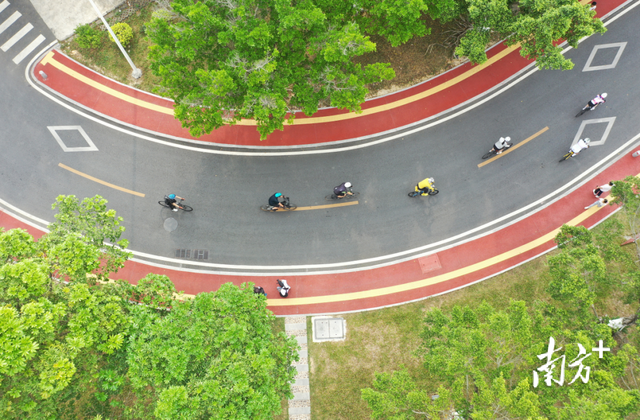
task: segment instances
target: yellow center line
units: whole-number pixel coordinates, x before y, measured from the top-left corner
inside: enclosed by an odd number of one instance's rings
[[[141,197],[145,197],[145,194],[134,191],[121,187],[111,184],[84,173],[67,166],[59,162],[59,167],[60,167],[69,171],[85,178],[101,184],[114,189],[131,194]]]
[[[300,125],[323,123],[341,121],[379,113],[403,106],[428,97],[440,92],[465,80],[485,69],[519,48],[521,44],[516,44],[511,47],[507,47],[481,64],[472,66],[469,70],[447,81],[432,88],[402,99],[386,104],[365,109],[358,113],[353,112],[321,117],[313,117],[294,120],[293,124]],[[174,114],[173,109],[150,103],[133,97],[108,87],[81,74],[56,60],[51,50],[40,63],[44,65],[49,64],[72,77],[94,88],[124,101],[155,111],[170,115]],[[257,121],[251,119],[242,119],[236,125],[255,126]]]
[[[545,132],[550,128],[547,126],[538,132],[514,146],[511,147],[499,155],[497,155],[477,165],[479,169],[480,168],[504,156],[509,153],[518,148]]]
[[[330,295],[298,298],[278,299],[267,299],[267,305],[273,307],[278,307],[342,302],[347,301],[361,299],[378,297],[418,289],[440,283],[473,273],[522,254],[535,248],[555,238],[560,229],[560,227],[528,243],[516,248],[483,261],[444,274],[421,280],[398,285],[375,289],[349,293]],[[572,226],[576,226],[601,209],[595,206],[587,210],[565,224]]]
[[[355,205],[359,204],[358,201],[349,201],[351,202],[346,202],[334,204],[322,205],[314,206],[302,207],[298,207],[295,211],[315,210],[319,209],[323,209],[341,207]]]

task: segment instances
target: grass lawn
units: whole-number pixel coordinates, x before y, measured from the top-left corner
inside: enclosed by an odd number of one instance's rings
[[[405,365],[418,384],[426,384],[430,379],[421,367],[421,361],[412,355],[420,343],[420,335],[425,312],[436,306],[445,311],[455,305],[466,305],[476,308],[483,300],[500,309],[507,308],[510,299],[526,301],[528,305],[535,300],[549,300],[545,290],[551,279],[546,268],[546,255],[480,283],[443,295],[418,302],[390,308],[354,314],[341,315],[347,320],[347,339],[343,342],[312,343],[310,316],[308,320],[310,380],[312,416],[313,420],[355,420],[370,418],[370,411],[360,396],[360,390],[372,386],[375,372],[391,372]],[[632,314],[636,310],[631,306],[622,304],[614,296],[607,301],[605,310],[612,314]],[[633,252],[632,245],[626,251]],[[623,218],[622,214],[612,217]]]
[[[135,66],[141,69],[143,74],[141,78],[135,79],[131,76],[132,70],[130,66],[115,43],[110,38],[108,32],[104,31],[102,35],[101,45],[97,48],[91,49],[81,49],[72,37],[61,43],[63,52],[84,65],[98,72],[119,82],[130,85],[142,90],[153,92],[153,88],[159,83],[159,78],[153,75],[149,69],[148,50],[150,42],[145,39],[144,24],[151,19],[151,15],[156,5],[152,3],[122,21],[129,24],[132,28],[134,33],[132,41],[126,49]],[[113,25],[116,20],[110,21],[109,16],[117,16],[118,10],[110,14],[106,19]]]

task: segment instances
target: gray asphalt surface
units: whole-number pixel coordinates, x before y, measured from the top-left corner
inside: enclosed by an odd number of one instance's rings
[[[128,136],[82,117],[50,101],[29,86],[23,75],[28,59],[16,67],[8,54],[0,53],[2,99],[0,105],[2,164],[0,168],[0,198],[44,220],[53,221],[52,203],[58,194],[74,194],[80,197],[102,194],[123,218],[132,250],[174,258],[176,249],[207,249],[211,263],[251,265],[292,265],[338,263],[390,254],[441,241],[506,215],[550,193],[585,171],[638,133],[638,110],[640,51],[635,23],[640,17],[640,7],[610,25],[605,36],[595,35],[567,54],[576,64],[572,71],[538,71],[501,95],[457,118],[402,139],[349,152],[303,156],[273,157],[222,156],[182,150]],[[298,206],[322,205],[333,187],[348,179],[360,193],[359,205],[341,208],[270,214],[258,210],[276,190],[285,194]],[[617,117],[605,145],[590,148],[568,162],[557,162],[569,147],[583,119]],[[100,151],[94,152],[64,153],[46,126],[81,125]],[[581,72],[594,46],[617,42],[628,42],[616,69]],[[510,136],[516,144],[547,126],[549,130],[515,151],[482,168],[477,168],[482,156],[500,136]],[[167,193],[182,195],[195,210],[191,213],[174,213],[156,204]],[[416,182],[432,175],[440,192],[437,196],[413,199],[406,197]],[[59,162],[118,186],[147,194],[141,198],[97,184],[58,167]],[[605,104],[577,119],[573,116],[594,95],[607,91],[609,95]],[[583,135],[598,140],[604,125],[591,125]],[[179,227],[173,232],[164,231],[163,224],[168,216],[176,219]],[[593,64],[604,64],[612,59],[614,52],[604,50]],[[0,43],[12,35],[8,31],[0,36]]]

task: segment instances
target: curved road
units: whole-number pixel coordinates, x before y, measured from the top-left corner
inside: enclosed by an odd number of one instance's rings
[[[185,150],[151,142],[113,130],[47,100],[25,80],[26,59],[20,66],[13,63],[9,54],[0,52],[0,65],[6,74],[0,79],[3,164],[0,168],[0,197],[12,205],[44,220],[54,220],[50,206],[58,194],[74,194],[80,197],[102,194],[123,218],[131,250],[172,258],[178,248],[208,250],[212,270],[254,272],[297,270],[307,272],[348,269],[383,264],[423,252],[431,244],[447,245],[452,237],[468,238],[470,231],[532,204],[531,212],[553,199],[537,202],[576,178],[594,175],[587,171],[638,133],[638,111],[640,52],[634,25],[640,14],[638,7],[611,24],[604,36],[596,35],[584,41],[579,49],[566,52],[576,65],[572,71],[537,71],[480,107],[451,120],[392,141],[352,151],[301,156],[228,156]],[[284,192],[298,206],[324,205],[332,187],[348,179],[361,194],[356,206],[272,214],[258,211],[274,191]],[[583,120],[615,118],[604,144],[593,147],[567,162],[557,162],[571,145]],[[64,152],[46,127],[81,125],[99,151]],[[595,45],[627,43],[614,69],[582,72]],[[547,127],[546,131],[493,162],[479,168],[480,158],[498,137],[509,135],[516,145]],[[172,213],[156,204],[169,191],[186,197],[195,210],[191,213]],[[412,200],[406,196],[416,182],[428,176],[434,176],[440,195]],[[145,195],[141,197],[103,186],[62,169],[60,164]],[[609,92],[608,103],[579,118],[573,118],[579,108],[597,93]],[[613,61],[617,48],[601,49],[591,64],[602,65]],[[604,134],[606,123],[588,124],[583,134],[597,141]],[[177,219],[178,229],[168,233],[162,225],[169,216]],[[69,133],[63,137],[68,146],[83,145],[82,139]],[[54,38],[35,16],[34,24],[50,41]],[[485,232],[523,215],[519,213],[480,231]],[[399,257],[385,256],[415,249]],[[26,10],[29,2],[16,2]],[[0,41],[13,34],[8,29]]]

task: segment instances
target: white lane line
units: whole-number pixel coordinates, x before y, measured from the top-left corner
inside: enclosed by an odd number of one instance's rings
[[[640,140],[640,133],[612,153],[554,192],[522,208],[483,225],[441,241],[411,249],[395,253],[361,260],[322,264],[279,266],[260,266],[189,262],[190,265],[208,268],[202,270],[186,268],[181,269],[186,272],[215,274],[269,276],[273,274],[251,271],[230,273],[226,271],[217,272],[210,269],[281,270],[321,268],[325,270],[311,273],[305,271],[289,273],[286,275],[306,275],[333,274],[337,272],[352,272],[388,266],[446,250],[488,235],[506,227],[514,224],[547,207],[556,201],[572,192],[615,162],[613,158],[636,141]],[[108,127],[116,131],[122,132],[151,142],[204,153],[217,153],[211,151],[175,144],[141,135],[100,120],[94,116],[74,108],[57,97],[47,92],[33,82],[28,73],[38,58],[55,45],[58,41],[53,41],[32,58],[30,63],[25,69],[25,80],[37,91],[57,104],[90,120]],[[183,264],[185,260],[179,260],[136,251],[128,250],[136,256],[143,258],[156,259],[159,263],[133,258],[131,260],[152,266],[170,269],[176,269],[161,262],[175,262]],[[347,268],[353,265],[372,262],[374,264],[361,268]],[[222,155],[250,155],[245,153],[222,151]],[[517,219],[504,223],[508,218],[520,215]],[[537,71],[537,67],[531,72],[525,75],[522,79]],[[41,230],[42,228],[29,222],[24,222]],[[560,198],[552,199],[555,194],[562,194]],[[492,227],[492,229],[484,232],[479,232]],[[256,155],[264,157],[264,154],[256,153]],[[566,47],[564,53],[572,47]],[[515,85],[519,80],[508,85]],[[580,183],[581,178],[587,179]],[[462,239],[469,235],[475,236]]]
[[[46,39],[43,35],[40,34],[39,36],[26,47],[16,56],[14,58],[12,61],[16,64],[18,64],[32,52]]]
[[[1,12],[7,8],[10,4],[9,2],[5,0],[1,3],[0,4],[0,12]]]
[[[21,17],[21,13],[20,13],[16,11],[7,19],[1,24],[0,25],[0,34],[2,33],[10,26]]]
[[[16,43],[26,34],[32,29],[33,29],[33,25],[31,23],[27,23],[22,29],[14,35],[6,42],[0,47],[1,50],[5,52],[8,50]]]

